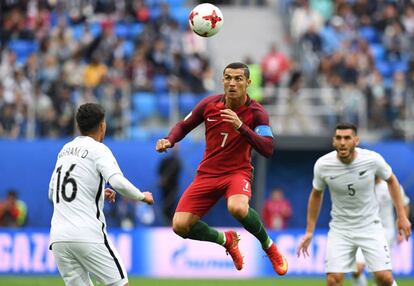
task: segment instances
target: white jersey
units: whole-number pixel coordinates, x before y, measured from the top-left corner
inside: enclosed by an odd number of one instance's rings
[[[54,210],[51,223],[50,240],[51,243],[59,241],[74,242],[92,242],[101,243],[106,242],[106,223],[103,211],[104,201],[104,190],[105,184],[111,176],[122,173],[115,158],[108,147],[88,136],[79,136],[72,141],[64,145],[58,155],[56,165],[52,175],[49,187],[49,199],[53,200]]]
[[[394,240],[396,231],[396,226],[395,221],[396,219],[394,213],[394,209],[391,196],[389,192],[388,185],[385,181],[381,180],[378,184],[375,185],[375,192],[378,203],[380,208],[379,213],[382,224],[384,228],[387,240],[390,244]],[[410,199],[406,195],[402,186],[400,186],[401,195],[404,207],[410,203]]]
[[[332,204],[330,227],[339,230],[364,227],[374,223],[379,223],[379,207],[374,193],[375,175],[387,181],[392,174],[391,167],[387,164],[381,155],[373,151],[359,148],[356,148],[357,156],[350,164],[343,164],[337,157],[337,151],[331,152],[319,158],[315,164],[314,169],[313,187],[317,190],[322,191],[327,187],[329,188]]]

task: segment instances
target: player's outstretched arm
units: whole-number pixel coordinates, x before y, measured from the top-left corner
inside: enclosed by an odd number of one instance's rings
[[[306,232],[300,243],[297,252],[298,258],[302,252],[304,257],[309,256],[308,248],[310,244],[316,225],[317,218],[318,218],[321,206],[323,199],[323,192],[313,188],[309,198],[308,204],[307,217],[307,223]]]
[[[129,199],[143,201],[148,204],[152,204],[154,203],[152,195],[152,193],[148,192],[142,192],[137,188],[122,175],[118,173],[114,175],[109,178],[109,183],[112,187],[114,189],[122,195]]]
[[[177,123],[171,130],[167,137],[162,139],[157,140],[156,147],[156,152],[166,152],[168,148],[172,148],[178,142],[183,139],[186,135],[203,122],[203,115],[204,109],[206,105],[209,101],[209,97],[204,98],[206,99],[201,100],[189,114],[182,120]]]
[[[167,150],[167,149],[172,147],[172,145],[169,140],[162,138],[164,139],[161,139],[157,140],[156,145],[156,151],[161,153],[162,152],[166,152]]]
[[[404,207],[403,200],[401,194],[399,181],[393,173],[387,181],[388,187],[389,192],[396,210],[397,218],[397,227],[399,236],[405,236],[406,240],[411,236],[411,224],[408,219]]]

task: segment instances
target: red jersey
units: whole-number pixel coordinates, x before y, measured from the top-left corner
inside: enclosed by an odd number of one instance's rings
[[[269,126],[269,119],[267,113],[261,105],[248,97],[246,103],[234,111],[243,123],[241,127],[237,130],[229,123],[222,120],[221,114],[220,110],[226,109],[224,101],[224,95],[213,95],[202,99],[188,115],[173,128],[167,138],[173,146],[178,141],[204,121],[205,129],[206,147],[203,158],[198,168],[198,173],[214,175],[229,174],[242,171],[250,174],[253,168],[251,164],[251,153],[252,147],[266,157],[270,157],[273,152],[273,138],[271,136],[262,136],[253,131],[257,126]]]

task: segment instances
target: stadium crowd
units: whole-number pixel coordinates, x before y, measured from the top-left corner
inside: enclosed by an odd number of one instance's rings
[[[412,108],[406,108],[407,105],[412,106],[412,88],[414,81],[413,41],[414,37],[414,5],[413,1],[381,0],[377,1],[359,0],[283,0],[285,14],[284,21],[287,34],[294,48],[293,58],[299,63],[297,68],[301,70],[305,77],[307,86],[316,87],[331,87],[338,90],[345,89],[350,98],[355,90],[362,91],[367,102],[368,124],[371,129],[377,129],[388,130],[394,136],[400,136],[402,130],[398,123],[407,118],[407,112],[412,114]]]
[[[201,94],[212,88],[211,72],[204,42],[187,30],[188,9],[184,7],[182,0],[158,1],[131,0],[91,1],[14,0],[1,2],[0,12],[2,20],[0,30],[1,41],[0,52],[0,137],[11,138],[67,137],[74,135],[74,112],[77,105],[88,101],[99,102],[106,108],[108,121],[108,136],[120,138],[128,137],[128,127],[139,123],[134,109],[134,104],[147,101],[156,102],[156,97],[172,92],[176,93],[187,92],[194,94]]]
[[[107,111],[109,137],[130,138],[136,126],[164,126],[171,115],[171,95],[177,96],[182,114],[187,113],[198,100],[208,92],[215,91],[214,74],[207,51],[206,42],[187,29],[188,8],[182,0],[126,0],[114,1],[11,0],[2,2],[1,12],[0,81],[0,138],[68,137],[74,134],[74,109],[87,100],[101,103]],[[379,1],[357,0],[285,0],[280,2],[287,42],[272,45],[259,64],[251,63],[252,75],[258,73],[262,87],[289,87],[294,95],[302,87],[334,89],[337,95],[334,103],[346,117],[341,120],[356,121],[355,112],[362,96],[367,108],[367,126],[369,131],[380,131],[383,136],[403,137],[406,130],[402,122],[414,114],[413,101],[414,65],[412,52],[414,31],[414,5],[411,1],[383,0]],[[283,53],[285,44],[291,46],[290,53]],[[267,97],[260,94],[253,97],[259,101]],[[293,107],[295,117],[301,118],[300,112]],[[267,1],[258,1],[257,5],[265,5]]]

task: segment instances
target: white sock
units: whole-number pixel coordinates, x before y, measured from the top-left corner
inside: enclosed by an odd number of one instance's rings
[[[368,286],[368,283],[367,278],[365,274],[366,273],[361,273],[357,278],[353,277],[352,278],[352,285],[355,286]]]
[[[223,233],[223,238],[224,236],[222,245],[223,247],[226,243],[226,236],[224,232]]]
[[[269,249],[273,243],[273,240],[269,238],[269,240],[267,242],[266,248],[264,249]]]

